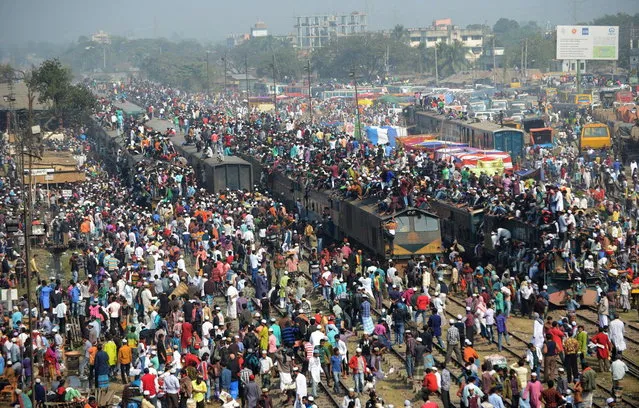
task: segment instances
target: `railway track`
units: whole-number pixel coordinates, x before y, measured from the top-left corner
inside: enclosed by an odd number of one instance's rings
[[[320,381],[318,388],[320,391],[315,399],[315,402],[318,407],[326,407],[333,406],[331,407],[341,408],[341,403],[333,392],[324,382]],[[286,310],[281,309],[275,305],[271,306],[279,313],[281,317],[289,317]],[[297,362],[301,365],[304,363],[303,359],[304,358],[297,353],[293,353]],[[345,389],[343,390],[348,390],[348,388],[342,380],[340,380],[340,385]],[[310,385],[309,388],[310,391]]]
[[[593,406],[601,408],[605,406],[605,399],[609,396],[614,396],[611,391],[599,383],[597,383],[597,389],[604,393],[605,396],[594,396],[602,402],[600,403],[593,401]],[[452,303],[465,310],[465,306],[459,299],[449,295],[447,298],[448,304]],[[622,395],[621,400],[629,407],[635,407],[639,406],[639,402],[630,399]],[[529,342],[517,334],[509,331],[509,336],[519,342],[526,346]],[[502,345],[502,350],[514,357],[518,359],[522,357],[521,355],[510,348]],[[446,313],[452,317],[455,317],[450,310],[446,310]],[[494,340],[492,340],[494,344],[498,343]]]
[[[589,325],[593,327],[597,330],[599,326],[597,314],[590,309],[581,310],[581,309],[577,311],[576,316],[583,320],[589,323]],[[628,356],[624,354],[622,357],[622,361],[624,361],[628,367],[630,375],[631,375],[639,380],[639,364],[632,360],[628,358]],[[631,336],[625,336],[625,340],[635,346],[639,347],[639,341]],[[583,312],[594,313],[594,318],[593,315],[587,315]]]

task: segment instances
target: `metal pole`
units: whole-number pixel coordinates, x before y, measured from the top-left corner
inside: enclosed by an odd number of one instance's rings
[[[224,92],[226,98],[227,92],[227,60],[226,53],[224,59],[223,57],[224,65]]]
[[[524,82],[527,83],[527,79],[528,59],[528,41],[526,38],[525,42],[525,46],[524,61]]]
[[[276,75],[275,56],[274,54],[273,57],[273,61],[272,65],[273,75],[273,96],[274,110],[274,114],[277,115],[277,87],[275,75]]]
[[[581,75],[580,60],[576,60],[576,72],[577,90],[577,94],[580,94],[581,92]]]
[[[435,73],[436,85],[439,85],[438,68],[438,58],[437,43],[435,43]]]
[[[495,37],[493,34],[493,87],[497,87],[497,58],[495,55]]]
[[[210,93],[210,87],[209,68],[209,55],[210,53],[207,49],[206,54],[206,68],[207,86],[206,85],[207,93],[207,98]]]
[[[357,136],[358,140],[361,140],[361,129],[360,114],[359,107],[358,94],[357,81],[357,77],[353,74],[355,85],[355,102],[357,122]]]
[[[309,97],[308,95],[309,101],[309,106],[310,120],[311,126],[313,123],[313,111],[312,104],[311,83],[311,71],[310,58],[307,62],[307,73],[308,89]]]
[[[249,102],[250,94],[249,84],[248,69],[248,55],[246,55],[245,58],[245,78],[246,84],[247,104],[247,119],[248,119],[250,112],[250,100]]]
[[[246,86],[247,108],[247,126],[250,119],[250,99],[249,88],[248,67],[248,55],[245,55],[245,74]],[[251,137],[250,133],[247,134],[249,152],[250,154],[251,146]]]

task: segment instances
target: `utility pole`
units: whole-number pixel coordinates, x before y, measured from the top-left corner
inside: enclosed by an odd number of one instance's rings
[[[226,99],[227,91],[227,57],[225,52],[225,56],[222,59],[224,63],[224,93]]]
[[[526,37],[525,41],[524,56],[524,82],[527,83],[527,79],[528,59],[528,40]]]
[[[524,68],[524,42],[522,41],[520,45],[520,62],[519,73],[520,73],[519,77],[519,82],[522,83],[523,82]]]
[[[307,73],[308,91],[309,107],[310,119],[310,123],[312,127],[313,121],[313,112],[312,103],[311,82],[311,63],[310,58],[307,62]]]
[[[248,72],[248,55],[245,55],[245,75],[246,87],[247,107],[247,119],[249,118],[250,114],[250,99],[249,79]]]
[[[275,56],[274,54],[272,58],[273,60],[272,64],[273,78],[273,96],[274,110],[274,114],[277,115],[277,94],[276,73]]]
[[[209,56],[210,52],[208,49],[206,52],[206,69],[207,85],[206,83],[207,97],[210,95],[210,86],[209,67]]]
[[[496,64],[495,45],[495,37],[493,33],[492,42],[492,47],[493,67],[493,86],[496,87],[496,71],[497,67]]]
[[[32,163],[34,154],[39,154],[40,150],[40,146],[35,146],[34,142],[37,140],[33,137],[40,133],[40,126],[33,126],[33,106],[34,96],[31,89],[28,87],[27,95],[28,103],[28,130],[22,133],[17,119],[14,103],[16,97],[13,93],[13,78],[9,81],[10,97],[10,105],[13,115],[14,137],[20,141],[20,157],[21,161],[20,182],[22,184],[23,218],[23,232],[25,241],[24,254],[24,265],[26,277],[27,302],[28,312],[28,333],[32,334],[33,327],[32,324],[32,309],[33,305],[31,289],[31,280],[32,276],[30,262],[30,244],[32,225],[32,206],[33,202],[31,192],[32,180]],[[30,340],[30,344],[26,351],[32,365],[34,361],[33,356],[33,338],[31,335]],[[15,70],[13,71],[22,74],[23,80],[27,83],[27,77],[24,71]],[[35,381],[32,381],[31,388],[32,396],[35,396]],[[24,182],[25,170],[28,170],[28,187]],[[28,158],[28,168],[25,168],[26,155]],[[19,140],[18,133],[21,133]]]
[[[435,73],[436,85],[439,85],[438,66],[438,56],[437,43],[435,43]]]
[[[359,103],[358,96],[357,77],[355,71],[351,71],[350,74],[354,81],[355,93],[355,103],[356,113],[357,123],[356,127],[357,131],[357,135],[356,136],[357,140],[361,140],[361,125],[360,118]]]

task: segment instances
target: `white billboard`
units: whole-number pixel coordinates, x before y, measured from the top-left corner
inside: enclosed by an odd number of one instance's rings
[[[556,57],[559,60],[618,60],[619,26],[557,26],[557,34]]]

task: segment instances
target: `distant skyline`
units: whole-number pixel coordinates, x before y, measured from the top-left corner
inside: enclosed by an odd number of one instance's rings
[[[0,13],[3,17],[0,27],[0,44],[19,44],[31,41],[45,41],[55,43],[66,43],[102,30],[110,34],[136,38],[164,37],[169,39],[186,38],[214,42],[222,41],[230,34],[247,33],[255,22],[262,21],[268,25],[269,34],[284,35],[294,32],[295,15],[342,14],[358,11],[368,14],[368,27],[370,31],[389,29],[398,24],[408,27],[427,27],[434,19],[451,18],[456,25],[487,24],[491,26],[501,17],[513,19],[519,22],[535,21],[542,27],[548,22],[553,26],[560,24],[572,24],[575,4],[577,21],[589,21],[600,16],[622,12],[634,14],[639,12],[639,0],[475,0],[448,0],[443,2],[408,0],[355,0],[348,2],[333,0],[306,2],[293,0],[237,1],[220,4],[214,0],[184,0],[180,2],[170,2],[166,0],[113,0],[106,2],[71,0],[56,1],[32,0],[0,0]]]

